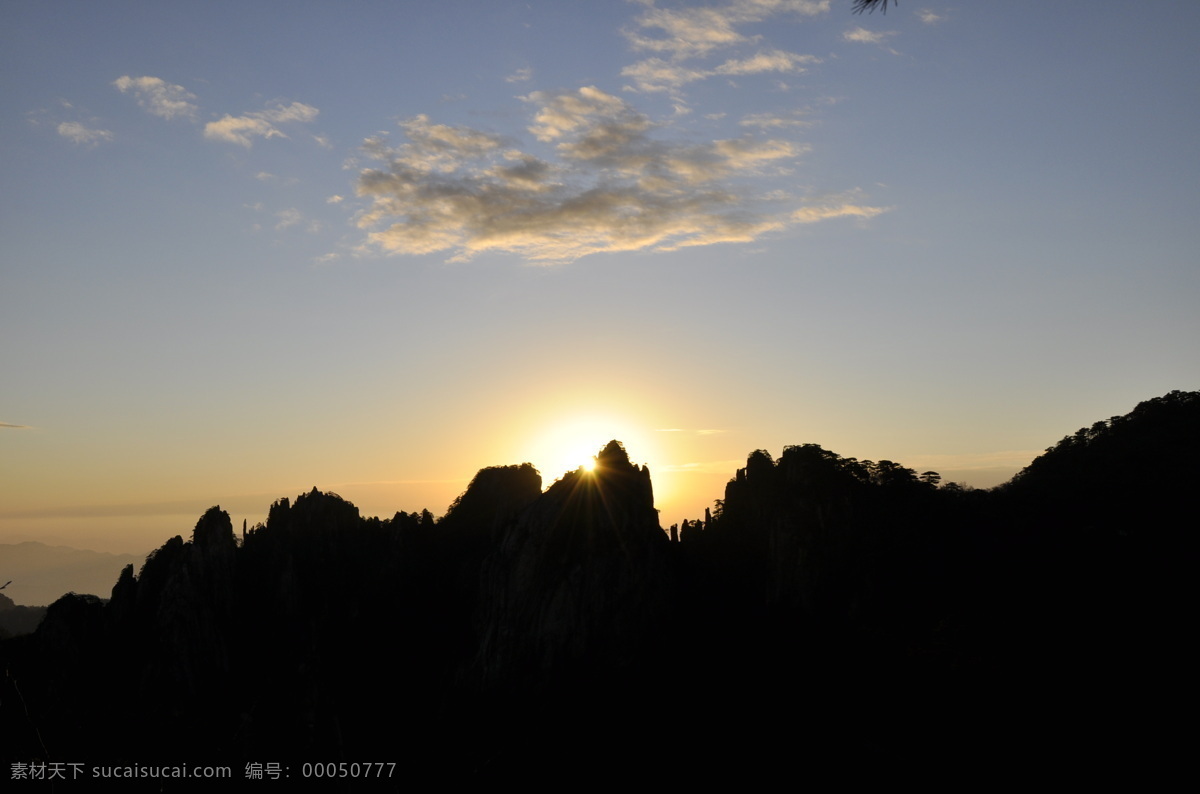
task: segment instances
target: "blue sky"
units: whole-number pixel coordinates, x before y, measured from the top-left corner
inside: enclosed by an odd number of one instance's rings
[[[743,0],[725,3],[297,3],[6,3],[0,14],[0,285],[0,541],[34,539],[137,552],[189,527],[214,502],[254,523],[273,499],[315,486],[341,492],[371,514],[426,508],[440,514],[480,466],[533,461],[548,482],[614,436],[651,467],[664,525],[701,513],[750,450],[813,442],[854,458],[889,459],[984,487],[1001,481],[1064,434],[1199,379],[1196,60],[1200,7],[1176,3],[904,3],[885,14],[853,16],[849,1]]]

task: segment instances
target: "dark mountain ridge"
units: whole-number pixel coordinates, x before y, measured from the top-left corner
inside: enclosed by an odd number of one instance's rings
[[[1191,446],[1200,439],[1200,393],[1173,392],[1061,441],[1002,488],[972,492],[888,461],[856,461],[810,444],[751,454],[711,513],[665,532],[659,525],[648,468],[634,465],[616,440],[600,451],[595,470],[569,472],[545,491],[531,465],[484,468],[439,522],[427,511],[370,519],[337,495],[314,491],[273,504],[266,522],[236,537],[228,515],[215,506],[201,517],[188,541],[177,535],[148,557],[138,574],[126,566],[106,603],[72,594],[54,603],[36,634],[0,643],[8,676],[0,695],[3,760],[218,763],[394,760],[411,773],[435,771],[529,777],[669,770],[674,779],[772,770],[789,776],[995,775],[1047,768],[1103,773],[1170,761],[1178,741],[1156,720],[1155,698],[1177,700],[1192,656],[1185,643],[1194,596],[1195,543],[1186,520],[1199,467]]]

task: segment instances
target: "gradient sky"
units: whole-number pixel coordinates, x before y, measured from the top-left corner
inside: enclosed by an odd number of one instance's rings
[[[1000,483],[1063,435],[1200,380],[1198,224],[1200,4],[1172,2],[910,2],[876,15],[853,16],[850,0],[741,0],[712,4],[659,2],[17,2],[0,6],[0,542],[31,540],[139,554],[191,529],[203,509],[216,503],[254,524],[274,499],[317,487],[349,497],[369,516],[428,508],[439,516],[481,466],[533,461],[548,483],[614,437],[651,470],[664,525],[701,515],[751,450],[814,442],[847,457],[891,460],[981,487]]]

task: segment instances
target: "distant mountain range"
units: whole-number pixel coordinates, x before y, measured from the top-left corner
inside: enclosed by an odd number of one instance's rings
[[[31,606],[48,606],[67,592],[74,592],[108,598],[122,568],[132,563],[139,567],[144,558],[138,555],[104,553],[61,546],[51,546],[37,542],[25,542],[14,544],[0,544],[0,584],[12,580],[3,593],[17,604]]]

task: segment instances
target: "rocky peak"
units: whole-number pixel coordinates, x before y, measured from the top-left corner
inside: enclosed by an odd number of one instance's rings
[[[627,452],[621,442],[614,439],[605,446],[596,457],[597,467],[612,468],[623,468],[627,469],[632,467]]]
[[[193,545],[204,553],[219,552],[236,548],[236,543],[230,516],[217,505],[208,509],[199,520],[193,531],[192,540]]]
[[[632,464],[621,443],[613,440],[596,457],[595,469],[568,472],[527,508],[503,534],[497,548],[484,564],[482,579],[481,644],[477,666],[485,684],[521,687],[523,677],[582,663],[626,665],[636,657],[646,638],[658,630],[669,608],[668,542],[659,525],[648,469]]]
[[[448,531],[460,531],[491,538],[519,512],[540,497],[542,483],[541,476],[529,462],[520,465],[487,467],[478,472],[465,491],[450,506],[440,525]]]

